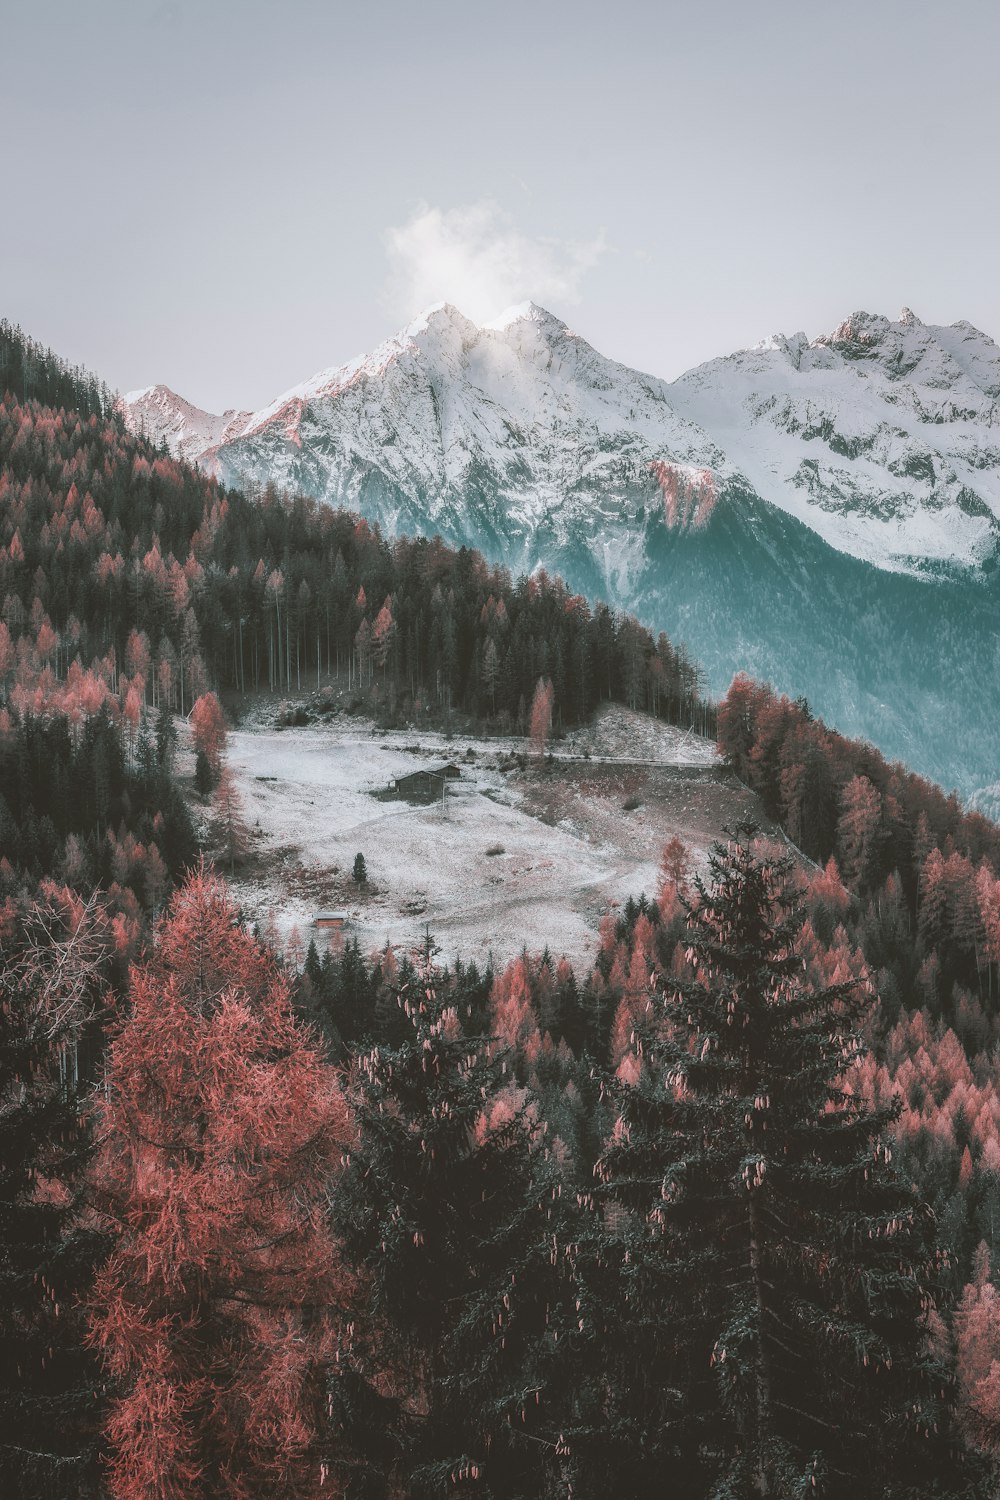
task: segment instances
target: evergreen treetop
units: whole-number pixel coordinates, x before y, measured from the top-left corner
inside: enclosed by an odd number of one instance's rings
[[[608,1405],[608,1430],[624,1450],[673,1465],[688,1492],[718,1497],[895,1496],[964,1492],[949,1431],[949,1382],[932,1352],[929,1320],[937,1277],[933,1217],[892,1170],[886,1133],[895,1110],[870,1108],[852,1085],[852,1071],[865,1050],[857,1025],[870,999],[852,983],[812,989],[795,945],[802,921],[790,881],[790,862],[759,851],[756,826],[744,823],[712,852],[709,883],[698,880],[688,905],[688,977],[663,983],[633,1044],[642,1066],[614,1084],[618,1121],[598,1165],[596,1199],[613,1234],[594,1256],[590,1311],[599,1319],[595,1288],[628,1322],[630,1347],[618,1343],[621,1374],[627,1380],[638,1348],[653,1362],[637,1373],[643,1402],[619,1388]],[[648,1492],[642,1462],[633,1462],[630,1495]]]
[[[356,1059],[348,1097],[360,1138],[332,1206],[335,1228],[350,1258],[369,1275],[370,1314],[382,1337],[379,1366],[338,1372],[332,1390],[354,1448],[367,1449],[385,1484],[404,1482],[410,1495],[453,1494],[467,1486],[481,1496],[538,1494],[552,1445],[531,1433],[546,1421],[542,1392],[547,1361],[546,1298],[554,1293],[548,1209],[557,1195],[545,1178],[541,1134],[527,1095],[511,1079],[508,1057],[485,1037],[466,1037],[452,1005],[439,999],[425,974],[400,997],[412,1024],[411,1038],[399,1048],[376,1047]]]

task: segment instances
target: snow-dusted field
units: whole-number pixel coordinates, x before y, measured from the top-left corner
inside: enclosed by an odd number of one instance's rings
[[[363,947],[418,945],[428,923],[444,958],[504,961],[522,949],[549,949],[584,968],[594,952],[598,922],[611,903],[656,888],[660,849],[671,833],[681,833],[698,857],[748,796],[739,786],[713,779],[714,746],[619,708],[607,710],[593,726],[555,747],[574,759],[504,773],[498,763],[504,751],[523,751],[524,741],[452,739],[416,732],[381,733],[364,720],[341,718],[301,729],[243,728],[230,734],[227,759],[238,785],[256,856],[254,875],[232,882],[247,915],[274,927],[285,942],[294,926],[308,943],[314,911],[326,906],[345,910]],[[448,760],[461,765],[461,780],[450,784],[444,807],[376,800],[371,794],[397,776]],[[369,888],[360,892],[350,877],[356,853],[365,855]],[[642,805],[626,813],[623,803],[634,798]]]

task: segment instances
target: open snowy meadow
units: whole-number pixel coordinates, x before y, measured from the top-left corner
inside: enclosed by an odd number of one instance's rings
[[[523,740],[452,738],[421,731],[381,732],[367,720],[343,717],[303,728],[244,727],[229,734],[227,762],[237,784],[254,859],[232,887],[247,916],[274,930],[282,943],[324,938],[311,925],[318,909],[342,910],[363,948],[420,946],[428,926],[443,958],[502,962],[523,949],[549,949],[584,968],[594,953],[600,919],[612,903],[656,890],[659,855],[666,840],[680,834],[699,864],[721,825],[747,806],[750,794],[721,769],[712,743],[610,705],[590,726],[558,743],[552,762],[515,764],[526,748]],[[377,797],[397,777],[447,763],[459,767],[442,800],[425,805]],[[358,888],[350,873],[358,852],[366,859],[368,885]]]

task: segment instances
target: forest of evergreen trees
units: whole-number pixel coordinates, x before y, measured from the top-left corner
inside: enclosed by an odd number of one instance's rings
[[[8,390],[0,410],[0,1494],[48,1500],[295,1496],[693,1497],[992,1496],[1000,1452],[1000,1303],[993,1278],[1000,1216],[1000,829],[865,745],[845,740],[769,688],[738,678],[718,709],[699,697],[697,669],[670,642],[542,577],[514,582],[475,554],[423,540],[388,542],[358,518],[298,501],[237,495],[123,432],[102,389],[3,326]],[[244,929],[220,879],[203,864],[173,766],[173,713],[191,711],[213,780],[220,774],[215,697],[303,691],[338,675],[385,716],[461,713],[525,733],[539,681],[558,724],[579,723],[606,697],[706,730],[804,855],[793,862],[749,825],[730,831],[702,882],[679,840],[665,848],[659,886],[605,916],[593,970],[581,974],[550,954],[523,955],[498,973],[380,953],[308,951],[300,971]]]
[[[82,367],[70,366],[54,352],[24,334],[20,328],[0,318],[0,387],[26,402],[34,400],[45,406],[76,411],[85,417],[110,415],[114,409],[115,395],[106,385]]]
[[[125,433],[116,420],[17,402],[8,394],[0,409],[0,685],[17,680],[13,703],[22,703],[48,668],[61,679],[76,659],[105,677],[116,693],[123,678],[141,676],[146,701],[186,711],[207,685],[235,694],[265,690],[292,693],[326,682],[339,672],[374,694],[386,712],[415,716],[455,709],[523,731],[537,681],[552,680],[556,726],[578,722],[609,697],[714,733],[711,708],[699,698],[696,669],[682,650],[601,604],[594,609],[543,573],[517,582],[467,549],[452,551],[436,539],[387,540],[357,517],[306,501],[223,492],[215,482]]]

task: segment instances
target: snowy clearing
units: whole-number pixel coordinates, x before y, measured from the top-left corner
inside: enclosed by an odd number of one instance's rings
[[[285,944],[296,926],[304,945],[313,936],[312,917],[321,908],[344,910],[363,948],[419,946],[428,923],[443,958],[503,962],[523,949],[549,949],[585,969],[593,957],[600,918],[613,902],[656,889],[660,849],[672,834],[685,838],[699,864],[722,825],[753,805],[752,796],[719,766],[713,744],[618,707],[608,707],[590,726],[557,745],[553,763],[500,769],[524,750],[524,740],[452,738],[420,731],[378,732],[370,721],[340,716],[317,726],[282,729],[247,726],[230,733],[227,760],[237,782],[254,854],[250,869],[231,882],[246,915],[273,930]],[[445,802],[427,806],[372,796],[397,777],[448,761],[460,766],[461,778],[448,784]],[[357,852],[364,853],[369,879],[367,888],[356,887],[350,874]]]

